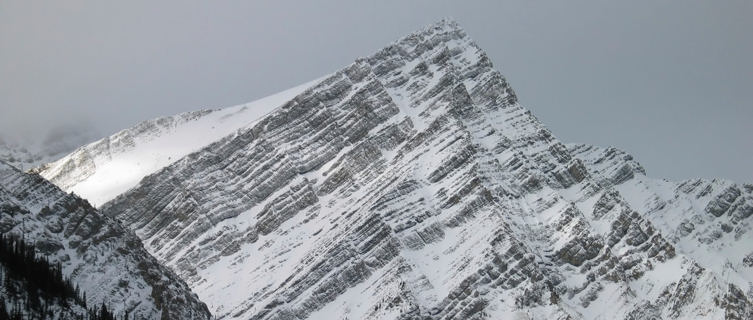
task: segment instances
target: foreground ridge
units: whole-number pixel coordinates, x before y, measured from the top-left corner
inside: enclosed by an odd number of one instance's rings
[[[178,273],[220,319],[479,319],[483,318],[578,319],[633,319],[668,318],[741,319],[752,318],[753,242],[750,225],[753,212],[753,186],[718,180],[692,180],[678,183],[648,178],[642,166],[619,149],[563,144],[519,103],[514,92],[482,51],[454,21],[445,20],[408,36],[296,93],[271,113],[160,168],[101,206],[103,211],[135,232],[158,260]]]
[[[83,301],[72,299],[59,299],[59,306],[53,306],[49,319],[71,319],[88,316],[86,306],[95,307],[107,305],[120,320],[128,313],[130,319],[209,319],[210,314],[206,307],[183,281],[148,254],[137,237],[89,205],[87,201],[62,191],[37,175],[23,173],[0,160],[0,234],[22,236],[24,241],[34,245],[36,254],[43,257],[52,264],[60,267],[61,277],[68,279],[79,288],[84,295]],[[41,293],[17,291],[18,297],[13,296],[11,273],[8,268],[0,267],[6,281],[0,287],[3,298],[0,302],[8,310],[13,310],[17,305],[4,305],[24,300],[28,306],[40,303],[23,297],[38,297]],[[43,307],[49,308],[54,299],[43,300]]]

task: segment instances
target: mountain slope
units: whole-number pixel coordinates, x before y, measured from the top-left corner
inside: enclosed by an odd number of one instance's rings
[[[85,299],[86,294],[77,286],[62,274],[61,263],[52,263],[45,257],[38,256],[34,246],[26,243],[22,237],[0,234],[0,281],[0,319],[64,319],[113,320],[112,314],[106,305],[87,306]]]
[[[71,278],[87,295],[87,305],[98,306],[104,302],[115,310],[116,314],[121,315],[128,311],[133,319],[208,319],[210,315],[206,307],[175,274],[160,265],[143,247],[139,239],[111,219],[102,215],[84,200],[64,192],[37,175],[23,173],[0,161],[0,233],[21,235],[36,247],[40,255],[45,256],[52,262],[60,262],[65,276]]]
[[[185,280],[220,319],[413,319],[544,318],[548,319],[751,318],[750,283],[753,279],[753,247],[749,229],[753,186],[702,180],[678,184],[646,178],[642,166],[620,150],[561,144],[529,111],[520,106],[512,89],[486,56],[453,21],[444,21],[408,36],[312,85],[257,122],[215,141],[158,170],[102,206],[102,210],[131,229],[144,241],[146,249]]]
[[[643,214],[682,251],[704,266],[726,276],[728,281],[735,282],[742,287],[753,286],[749,283],[753,277],[753,233],[749,232],[752,222],[749,218],[753,213],[753,184],[739,184],[723,179],[697,179],[675,182],[646,177],[641,166],[633,161],[631,156],[613,148],[605,149],[573,144],[568,146],[575,156],[584,159],[594,176],[610,178],[608,183],[601,181],[603,185],[611,186],[613,190],[621,194],[626,203]],[[627,166],[640,173],[634,176],[624,175],[628,171]],[[608,158],[612,158],[614,165],[604,165],[609,162]],[[736,275],[742,275],[744,279],[732,279]],[[623,159],[615,162],[614,158]]]
[[[193,152],[252,123],[257,119],[287,101],[308,87],[312,83],[307,83],[253,102],[223,109],[197,111],[145,121],[122,131],[79,148],[69,155],[35,169],[40,175],[66,190],[78,194],[98,206],[133,187],[145,176],[152,173]]]

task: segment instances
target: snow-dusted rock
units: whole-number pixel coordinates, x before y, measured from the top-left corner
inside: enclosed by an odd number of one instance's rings
[[[132,177],[132,183],[100,199],[104,213],[121,221],[144,241],[146,249],[185,280],[219,319],[471,319],[486,318],[551,319],[750,318],[753,244],[750,231],[753,186],[723,181],[696,180],[677,183],[647,178],[644,169],[631,157],[618,149],[563,144],[518,102],[514,92],[486,56],[453,21],[443,21],[396,42],[301,90],[263,118],[226,134],[184,148],[194,152],[167,162],[150,162],[146,156],[136,158],[155,167]],[[66,159],[69,168],[50,175],[61,161],[42,172],[68,190],[82,190],[76,176],[107,176],[98,164],[78,167],[73,156]],[[112,152],[110,163],[130,158]]]
[[[257,119],[285,102],[307,88],[311,84],[305,84],[253,102],[223,109],[205,110],[190,112],[149,120],[79,148],[70,154],[56,161],[48,163],[33,170],[67,191],[76,193],[98,206],[133,187],[144,177],[176,161],[184,156],[236,131],[240,128],[253,123]]]
[[[0,233],[22,235],[26,241],[35,245],[39,254],[47,257],[53,262],[61,262],[63,269],[63,274],[68,277],[85,292],[88,306],[98,306],[105,302],[119,317],[128,311],[132,319],[208,319],[210,314],[207,308],[181,279],[162,265],[145,250],[140,240],[131,232],[123,228],[115,221],[101,214],[84,200],[65,192],[37,175],[23,173],[0,160]],[[65,312],[81,315],[86,311],[73,309]]]

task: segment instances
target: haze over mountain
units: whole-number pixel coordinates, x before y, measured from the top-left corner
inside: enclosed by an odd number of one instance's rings
[[[483,318],[560,319],[750,319],[753,315],[753,219],[753,185],[720,179],[671,181],[651,178],[633,156],[615,148],[563,143],[527,109],[484,51],[452,20],[444,20],[405,37],[322,78],[260,101],[219,110],[204,110],[150,120],[90,144],[37,170],[46,179],[89,200],[140,238],[146,250],[183,280],[219,319],[479,319]]]
[[[19,132],[12,134],[6,133],[0,135],[0,160],[4,161],[9,164],[21,170],[28,170],[58,159],[79,147],[101,138],[96,129],[93,126],[82,123],[75,126],[68,126],[49,128],[43,127],[36,130],[47,132],[41,140],[39,137],[25,135]]]
[[[43,3],[31,1],[5,0],[0,11],[0,133],[22,133],[43,141],[46,134],[44,128],[79,124],[80,119],[89,119],[105,136],[144,120],[207,108],[235,105],[260,98],[329,73],[409,32],[448,16],[457,18],[513,84],[522,102],[564,140],[599,145],[619,145],[647,165],[652,176],[679,180],[700,177],[722,177],[753,183],[753,142],[750,121],[753,117],[753,61],[753,42],[749,40],[753,24],[753,2],[744,0],[716,1],[697,0],[575,1],[436,1],[432,0],[359,2],[336,0],[309,2],[275,1],[271,2],[141,1],[112,2],[88,1]]]

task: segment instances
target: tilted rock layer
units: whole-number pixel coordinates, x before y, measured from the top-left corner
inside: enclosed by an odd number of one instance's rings
[[[753,186],[717,180],[696,180],[677,183],[647,178],[641,165],[619,149],[563,144],[528,111],[520,106],[512,89],[486,56],[453,21],[444,21],[408,36],[314,84],[266,116],[162,168],[102,206],[103,211],[136,232],[153,255],[184,279],[219,319],[516,319],[634,319],[667,318],[743,319],[752,317],[753,243],[750,226],[753,212]],[[55,174],[65,182],[65,172]]]

